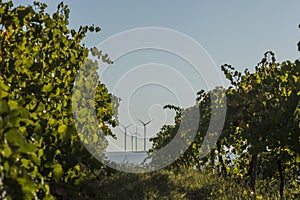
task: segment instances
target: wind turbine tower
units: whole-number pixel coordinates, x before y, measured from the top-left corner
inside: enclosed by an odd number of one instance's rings
[[[130,124],[127,126],[125,126],[121,124],[121,125],[124,129],[124,136],[125,134],[124,139],[124,148],[126,153],[126,151],[127,147],[126,149],[127,139],[127,128],[128,128],[132,125]]]
[[[146,123],[139,119],[138,120],[143,124],[144,128],[144,152],[146,152],[146,127],[151,121],[151,120]]]
[[[135,150],[137,153],[137,137],[140,136],[141,136],[138,132],[138,128],[136,125],[136,130],[133,134],[135,137]]]
[[[134,139],[134,134],[131,134],[131,143],[132,153],[134,151],[134,147],[133,143]]]

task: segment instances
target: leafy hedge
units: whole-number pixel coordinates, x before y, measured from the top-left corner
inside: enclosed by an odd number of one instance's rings
[[[241,180],[254,194],[258,186],[257,182],[278,182],[277,187],[281,197],[284,198],[284,187],[290,188],[299,187],[300,157],[300,120],[299,116],[300,96],[300,61],[286,61],[281,63],[277,62],[272,52],[266,52],[262,60],[257,65],[254,72],[250,73],[247,69],[242,73],[236,70],[230,65],[221,66],[225,76],[232,83],[228,89],[218,87],[211,91],[202,91],[198,92],[197,104],[193,107],[186,109],[181,109],[169,105],[165,107],[176,110],[175,125],[164,125],[156,137],[151,139],[153,144],[150,154],[165,146],[176,135],[193,135],[192,129],[187,128],[179,132],[183,121],[199,120],[188,114],[191,110],[198,110],[200,114],[199,125],[195,139],[187,141],[190,145],[189,149],[180,156],[168,169],[175,170],[188,167],[197,167],[200,171],[209,167],[212,172],[217,172],[223,176]],[[212,116],[220,113],[210,113],[213,108],[227,105],[227,113],[224,127],[219,139],[214,146],[207,146],[211,151],[206,157],[200,158],[202,151],[203,140],[205,136],[213,138],[218,132],[207,132]],[[152,156],[152,166],[167,158]],[[219,95],[221,90],[226,92],[226,104]],[[210,99],[215,99],[213,105]]]
[[[76,83],[84,89],[76,101],[83,101],[85,93],[93,89],[90,85],[90,77],[98,79],[94,75],[98,66],[97,62],[88,60],[89,50],[81,43],[88,31],[99,31],[100,27],[88,26],[81,26],[78,31],[68,28],[69,9],[63,3],[59,4],[56,12],[51,15],[45,12],[46,4],[36,2],[31,6],[22,6],[14,7],[12,1],[4,2],[0,1],[0,127],[1,147],[0,168],[0,199],[54,199],[54,196],[65,196],[65,186],[80,184],[89,173],[93,172],[94,168],[99,168],[103,165],[94,159],[81,143],[80,136],[84,135],[89,137],[101,135],[98,130],[98,126],[89,128],[88,133],[76,131],[74,120],[78,115],[73,115],[72,98],[75,78],[81,68],[85,66],[86,80],[83,84]],[[97,111],[97,124],[101,125],[102,134],[113,135],[106,125],[110,124],[114,126],[117,124],[117,115],[118,99],[112,104],[114,98],[103,84],[96,81],[94,101],[90,102]],[[91,53],[106,62],[112,62],[93,47]],[[98,151],[103,151],[107,144],[105,138],[97,136],[96,141],[102,147]],[[84,109],[89,105],[83,104],[76,107],[78,113],[85,114]],[[86,123],[96,119],[86,116]],[[88,169],[83,173],[82,168]]]

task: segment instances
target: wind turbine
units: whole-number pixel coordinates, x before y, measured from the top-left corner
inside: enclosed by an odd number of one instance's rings
[[[139,119],[138,120],[143,124],[144,128],[144,150],[146,153],[146,127],[151,121],[151,120],[146,123]]]
[[[132,153],[134,151],[134,147],[133,142],[135,134],[134,133],[130,133],[131,139],[131,145]]]
[[[135,141],[136,151],[137,153],[137,137],[140,136],[141,136],[138,132],[138,128],[136,125],[136,131],[131,135],[135,136]]]
[[[124,130],[125,138],[124,143],[125,153],[126,151],[126,145],[127,141],[126,143],[127,135],[127,128],[131,126],[133,124],[129,124],[128,126],[121,125],[123,124],[120,125],[123,126]]]

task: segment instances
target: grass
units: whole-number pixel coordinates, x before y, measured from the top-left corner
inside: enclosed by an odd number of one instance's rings
[[[247,186],[240,180],[226,179],[217,175],[204,172],[199,172],[192,169],[184,169],[176,173],[172,171],[160,170],[155,172],[138,174],[133,174],[122,172],[116,172],[108,176],[107,175],[97,180],[88,181],[80,188],[81,194],[77,199],[112,199],[116,200],[120,199],[141,200],[145,199],[149,200],[160,199],[185,200],[218,199],[246,199],[279,199],[278,183],[274,182],[270,183],[265,181],[258,181],[257,184],[256,194],[253,194]],[[300,194],[299,184],[297,188],[287,188],[285,191],[285,199],[296,199],[298,198],[291,193]]]

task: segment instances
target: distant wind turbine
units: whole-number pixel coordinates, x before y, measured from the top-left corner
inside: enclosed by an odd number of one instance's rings
[[[135,134],[131,134],[131,145],[132,153],[134,150],[133,143],[134,135]]]
[[[131,138],[131,147],[132,153],[134,150],[134,138],[135,134],[134,133],[130,133],[129,131]]]
[[[125,137],[124,143],[124,147],[126,153],[126,147],[127,139],[126,141],[127,137],[127,128],[131,126],[132,124],[127,125],[129,126],[125,126],[121,124],[121,125],[124,129],[124,136],[125,134],[124,139]]]
[[[136,125],[136,131],[131,135],[135,136],[135,141],[136,153],[137,151],[137,137],[140,136],[141,136],[138,132],[138,128]]]
[[[151,121],[151,120],[146,123],[139,119],[137,120],[139,121],[143,124],[144,128],[144,150],[146,153],[146,127]]]

